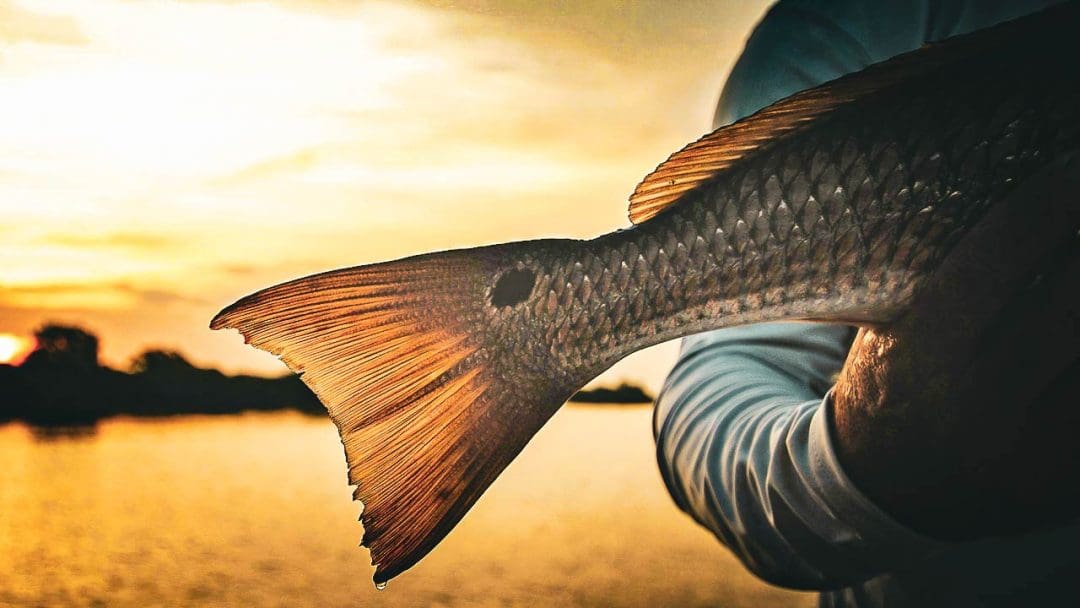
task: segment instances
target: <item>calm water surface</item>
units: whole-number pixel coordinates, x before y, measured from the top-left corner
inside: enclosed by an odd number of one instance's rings
[[[44,438],[19,425],[0,426],[0,606],[54,606],[255,605],[262,606],[480,606],[555,605],[598,606],[813,606],[814,595],[787,593],[754,579],[730,554],[674,507],[664,489],[654,460],[649,407],[570,407],[558,413],[456,528],[425,560],[378,592],[372,587],[368,552],[356,546],[361,533],[336,432],[327,420],[287,413],[104,422],[93,435]]]

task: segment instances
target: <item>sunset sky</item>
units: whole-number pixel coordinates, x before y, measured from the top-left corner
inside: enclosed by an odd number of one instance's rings
[[[177,348],[198,364],[261,373],[285,371],[277,359],[245,346],[236,332],[210,332],[206,323],[221,307],[256,289],[304,274],[433,250],[550,236],[588,237],[626,225],[626,199],[638,180],[670,153],[707,130],[719,87],[767,2],[536,2],[488,0],[354,3],[343,0],[282,0],[274,2],[55,0],[0,2],[0,333],[23,338],[46,320],[76,323],[101,336],[104,362],[122,368],[145,347]],[[633,358],[606,377],[640,380],[656,388],[675,350],[670,346]]]

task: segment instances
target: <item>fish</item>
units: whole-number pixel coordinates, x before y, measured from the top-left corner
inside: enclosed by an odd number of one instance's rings
[[[369,548],[377,587],[414,565],[442,540],[539,429],[583,385],[627,355],[657,343],[708,330],[767,321],[827,321],[878,327],[899,317],[960,238],[1019,183],[1080,147],[1080,2],[1071,2],[1024,18],[929,45],[779,101],[746,118],[708,134],[667,158],[630,195],[630,225],[588,240],[542,239],[431,253],[386,262],[334,270],[282,283],[241,298],[212,319],[211,329],[236,328],[251,345],[279,356],[318,395],[340,433],[355,499],[362,503],[363,546]]]

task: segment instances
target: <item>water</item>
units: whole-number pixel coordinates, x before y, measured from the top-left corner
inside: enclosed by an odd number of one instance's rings
[[[36,435],[21,424],[0,427],[0,605],[129,606],[169,605],[298,606],[474,606],[560,605],[577,606],[813,606],[813,595],[784,592],[754,579],[727,551],[671,504],[654,463],[649,407],[570,406],[558,413],[456,528],[427,558],[379,592],[374,589],[367,551],[356,546],[361,534],[337,434],[327,420],[288,413],[214,417],[106,421],[96,433]]]

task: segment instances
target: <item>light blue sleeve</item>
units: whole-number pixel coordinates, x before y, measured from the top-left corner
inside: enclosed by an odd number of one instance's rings
[[[826,393],[843,362],[853,331],[833,324],[767,324],[708,332],[685,339],[677,362],[658,397],[654,420],[658,459],[663,479],[678,506],[715,534],[754,572],[770,582],[796,588],[835,589],[862,581],[930,553],[941,545],[901,526],[871,502],[848,479],[837,461],[830,433],[830,405]],[[717,126],[739,119],[781,98],[938,39],[971,31],[1051,5],[1052,1],[1021,2],[924,0],[878,3],[857,1],[783,0],[773,7],[753,32],[722,93],[716,115]]]
[[[768,581],[792,588],[829,589],[850,585],[917,558],[936,548],[936,544],[899,525],[862,495],[846,477],[832,449],[828,407],[821,396],[846,355],[849,327],[792,323],[740,327],[688,338],[657,402],[655,416],[658,456],[662,475],[675,502],[735,552],[751,571]]]
[[[1031,13],[1057,3],[1062,0],[897,0],[886,2],[870,2],[866,0],[782,0],[774,5],[752,33],[741,56],[725,83],[714,119],[714,127],[730,123],[798,91],[818,85],[937,40],[970,32]]]

